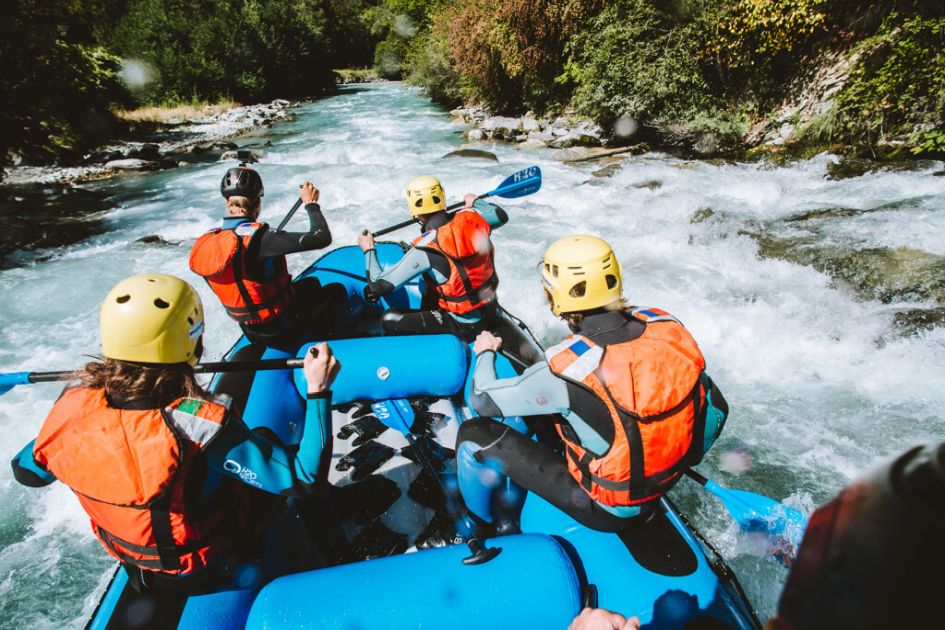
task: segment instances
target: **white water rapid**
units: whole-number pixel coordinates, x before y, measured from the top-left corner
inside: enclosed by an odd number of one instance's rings
[[[355,87],[296,109],[297,119],[241,143],[272,141],[258,166],[266,185],[263,218],[277,224],[295,198],[298,183],[310,178],[316,185],[337,246],[352,244],[360,227],[378,228],[405,219],[403,188],[411,177],[427,173],[440,177],[452,202],[466,192],[488,191],[514,171],[536,163],[543,169],[544,188],[530,197],[502,203],[512,220],[495,234],[502,305],[526,321],[546,345],[566,333],[547,309],[534,268],[547,244],[570,232],[598,234],[611,242],[623,266],[626,296],[632,304],[662,307],[679,317],[692,331],[732,409],[726,430],[699,470],[722,484],[766,494],[809,512],[870,466],[915,444],[942,440],[945,403],[945,326],[903,329],[893,326],[896,313],[941,307],[945,248],[945,177],[932,176],[944,165],[932,162],[839,180],[825,177],[835,158],[825,155],[784,168],[758,164],[689,162],[659,154],[628,157],[610,177],[593,175],[601,163],[564,164],[551,159],[552,150],[523,150],[511,145],[482,146],[500,159],[441,158],[463,142],[449,115],[399,83]],[[55,250],[21,252],[0,273],[0,371],[57,370],[77,367],[98,350],[98,305],[111,286],[129,274],[152,271],[176,274],[197,286],[207,306],[207,359],[219,358],[239,332],[204,284],[187,269],[187,255],[194,238],[218,222],[224,208],[217,185],[227,164],[215,163],[84,185],[106,194],[106,210],[83,219],[98,223],[93,235]],[[41,491],[18,486],[7,467],[0,475],[0,627],[80,627],[92,611],[113,564],[91,534],[88,521],[68,489],[58,483]],[[727,557],[761,615],[773,613],[787,571],[773,561],[746,554],[719,503],[684,479],[674,492],[682,508]],[[846,252],[831,259],[856,267],[856,252],[909,253],[928,264],[906,279],[919,289],[894,292],[880,300],[828,275],[828,263],[799,264],[796,250]],[[0,398],[0,460],[7,461],[35,436],[61,385],[19,386]],[[722,454],[735,446],[751,453],[748,471],[721,471]],[[793,254],[763,257],[762,240]],[[874,264],[872,274],[903,273],[902,266]],[[290,258],[291,271],[303,269],[312,258],[299,254]],[[135,244],[136,239],[157,234],[169,244]],[[412,238],[412,227],[392,236]],[[304,212],[292,224],[304,227]]]

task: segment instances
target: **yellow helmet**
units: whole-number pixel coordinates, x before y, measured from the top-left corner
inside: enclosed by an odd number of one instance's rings
[[[204,328],[204,317],[202,304],[198,294],[188,283],[174,276],[162,274],[142,274],[129,277],[119,283],[109,292],[100,309],[100,328],[102,352],[108,358],[134,362],[158,364],[196,363],[198,359],[196,349]]]
[[[602,307],[617,301],[622,297],[622,277],[619,263],[609,244],[598,237],[587,235],[572,235],[557,240],[546,251],[540,267],[541,278],[553,312],[556,315]]]
[[[408,183],[406,196],[410,213],[414,216],[428,214],[446,209],[445,192],[439,180],[430,176],[421,176],[413,179]]]

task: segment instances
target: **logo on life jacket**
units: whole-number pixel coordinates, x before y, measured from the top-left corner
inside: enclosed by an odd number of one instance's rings
[[[229,315],[241,325],[253,326],[270,322],[288,313],[293,295],[292,276],[288,273],[285,256],[269,258],[274,264],[272,278],[253,278],[250,273],[246,253],[253,236],[266,224],[258,223],[242,223],[234,230],[216,228],[199,237],[190,252],[190,267],[193,272],[203,277],[220,300]]]
[[[647,324],[643,335],[628,341],[599,345],[589,338],[574,334],[545,352],[552,372],[574,386],[589,392],[603,404],[609,414],[614,436],[605,452],[598,455],[585,449],[571,427],[559,425],[558,432],[565,443],[569,472],[593,499],[608,506],[628,506],[656,500],[677,482],[682,471],[700,457],[704,434],[706,393],[703,385],[704,359],[694,339],[674,317],[658,309],[634,309],[629,315]]]
[[[34,446],[34,459],[74,491],[91,521],[93,531],[109,553],[124,564],[169,574],[188,573],[200,570],[230,546],[227,521],[240,497],[240,483],[227,480],[208,505],[189,507],[185,502],[186,479],[195,459],[226,424],[228,409],[218,403],[182,398],[164,409],[127,410],[109,407],[102,390],[77,387],[66,390],[54,406],[41,429]]]
[[[415,239],[413,243],[415,247],[433,251],[442,255],[449,261],[450,275],[441,285],[427,279],[439,295],[438,306],[451,313],[460,314],[468,313],[494,301],[498,280],[494,265],[494,250],[490,239],[491,227],[476,211],[459,211],[450,222]]]

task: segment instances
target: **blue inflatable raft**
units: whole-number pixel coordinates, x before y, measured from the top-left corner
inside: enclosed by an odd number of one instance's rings
[[[197,595],[139,595],[129,586],[125,572],[118,569],[89,622],[89,628],[154,627],[205,628],[380,628],[565,628],[584,605],[595,605],[639,617],[644,628],[683,628],[696,619],[711,619],[736,629],[761,628],[733,573],[706,541],[699,536],[667,498],[655,518],[614,535],[587,529],[536,495],[527,495],[519,519],[521,533],[488,539],[486,545],[503,549],[499,555],[479,565],[463,564],[470,550],[455,542],[454,518],[401,433],[380,425],[369,416],[371,401],[407,398],[418,415],[414,430],[427,436],[447,478],[455,480],[455,437],[458,424],[474,415],[466,401],[470,376],[470,353],[465,343],[449,335],[383,337],[379,325],[379,307],[363,302],[363,254],[357,247],[343,247],[324,255],[299,277],[316,276],[324,285],[335,281],[347,287],[357,337],[330,342],[344,367],[333,388],[333,448],[329,482],[342,489],[371,488],[370,500],[355,500],[355,514],[347,514],[334,531],[299,540],[311,531],[297,525],[299,520],[316,520],[332,511],[332,505],[301,506],[282,501],[268,534],[267,550],[277,549],[270,564],[275,577],[248,589],[239,575],[229,587]],[[231,395],[248,425],[288,445],[298,442],[304,414],[300,370],[221,374],[211,384],[211,391]],[[242,337],[226,356],[230,360],[288,357],[285,352],[258,347]],[[386,300],[391,307],[419,308],[423,287],[417,282],[400,289]],[[317,548],[309,567],[281,569],[277,557],[291,555],[298,544]],[[378,244],[382,264],[394,263],[403,253],[397,244]],[[501,377],[515,374],[512,363],[500,356],[497,368]],[[521,418],[503,419],[521,430]]]

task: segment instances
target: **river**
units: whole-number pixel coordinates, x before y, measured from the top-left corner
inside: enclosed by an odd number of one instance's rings
[[[566,332],[548,311],[534,268],[547,244],[569,233],[593,233],[610,240],[623,266],[625,293],[631,303],[661,307],[680,317],[701,344],[711,374],[732,405],[728,426],[700,470],[720,483],[765,494],[809,512],[861,472],[912,445],[942,439],[945,400],[945,180],[942,162],[923,162],[836,180],[834,156],[824,155],[782,168],[763,163],[691,162],[660,154],[629,157],[610,169],[592,161],[568,166],[551,158],[552,150],[485,145],[500,161],[442,157],[464,142],[448,114],[398,82],[345,88],[338,95],[298,107],[293,120],[240,143],[271,143],[258,166],[267,187],[262,218],[278,224],[305,178],[315,182],[337,246],[352,243],[360,227],[378,228],[405,219],[404,185],[414,175],[433,174],[441,178],[451,202],[466,192],[488,191],[510,173],[535,163],[543,168],[544,188],[530,197],[504,202],[512,221],[495,234],[501,303],[528,323],[547,346]],[[207,354],[212,360],[224,352],[238,332],[208,290],[187,268],[187,253],[195,237],[218,222],[224,208],[218,187],[225,164],[212,164],[117,178],[83,186],[97,193],[95,208],[67,218],[88,228],[65,245],[14,252],[0,271],[0,314],[6,331],[0,342],[2,371],[69,369],[98,352],[98,305],[111,286],[129,274],[154,271],[179,275],[195,284],[207,305]],[[80,627],[93,609],[113,564],[90,533],[88,520],[69,491],[59,483],[40,491],[19,486],[8,472],[0,476],[0,627]],[[683,508],[729,560],[761,615],[771,614],[787,572],[778,563],[747,553],[717,502],[685,480],[673,491]],[[58,385],[19,386],[0,398],[0,459],[8,460],[35,435],[60,389]],[[747,452],[751,466],[731,467],[727,452]],[[299,272],[310,260],[300,254],[290,258],[290,270]],[[157,234],[165,243],[135,242]],[[303,215],[291,225],[305,226]]]

